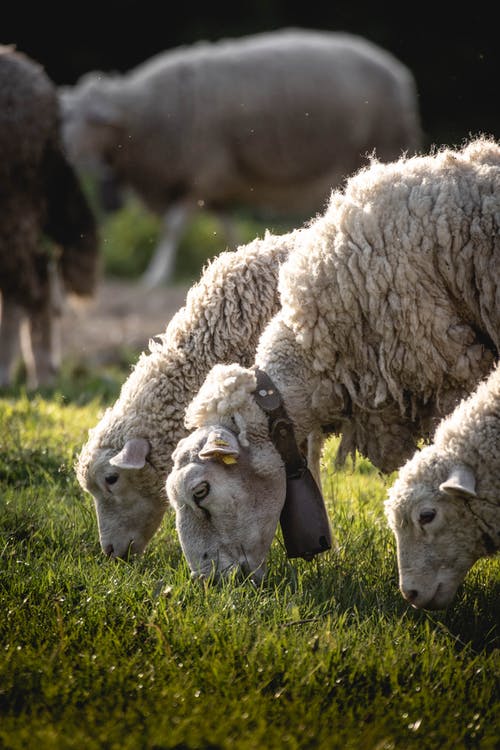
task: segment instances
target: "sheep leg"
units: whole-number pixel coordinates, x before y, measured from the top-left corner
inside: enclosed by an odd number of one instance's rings
[[[187,223],[196,209],[195,205],[190,203],[183,203],[172,206],[166,213],[163,220],[164,232],[161,240],[149,265],[142,277],[142,284],[149,288],[153,288],[169,282],[173,272],[175,256],[178,245]]]
[[[19,349],[20,333],[21,325],[25,312],[22,307],[9,298],[4,295],[2,298],[2,313],[0,323],[0,387],[11,385],[15,360]]]
[[[28,330],[24,331],[21,339],[26,369],[28,388],[34,389],[40,386],[51,385],[59,368],[58,356],[60,351],[57,341],[59,330],[54,314],[52,299],[49,297],[42,305],[35,308],[29,312],[28,321]]]

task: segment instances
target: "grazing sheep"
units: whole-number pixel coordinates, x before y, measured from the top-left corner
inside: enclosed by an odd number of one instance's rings
[[[199,282],[189,290],[185,305],[173,318],[159,342],[150,341],[150,352],[141,355],[132,373],[122,387],[120,397],[90,432],[88,442],[83,447],[77,463],[77,475],[82,487],[94,495],[101,545],[105,553],[114,557],[124,557],[130,552],[141,553],[161,523],[167,505],[165,478],[171,467],[171,452],[186,432],[183,422],[185,407],[198,389],[211,366],[218,362],[238,361],[245,365],[252,363],[260,333],[280,306],[277,286],[279,266],[302,231],[298,231],[277,238],[269,234],[233,252],[222,253],[207,266]]]
[[[95,221],[73,170],[63,155],[58,118],[58,101],[56,88],[38,63],[10,47],[0,47],[0,287],[2,302],[0,330],[0,386],[6,386],[11,382],[20,339],[30,388],[49,383],[57,369],[54,321],[62,289],[81,295],[90,295],[94,290],[97,273],[97,234]],[[29,324],[22,332],[25,318]]]
[[[398,468],[415,451],[419,438],[431,436],[436,423],[489,372],[499,352],[500,315],[498,270],[500,263],[500,146],[491,139],[479,138],[458,151],[446,149],[428,156],[405,158],[390,164],[375,163],[349,179],[343,192],[333,193],[328,210],[303,230],[280,274],[281,310],[267,326],[258,344],[255,365],[270,377],[295,428],[297,441],[326,430],[342,435],[339,460],[358,449],[385,473]],[[283,463],[270,438],[267,415],[256,402],[256,371],[233,364],[213,368],[186,412],[186,425],[195,431],[180,442],[174,454],[174,468],[167,481],[167,494],[174,505],[181,544],[192,571],[207,574],[237,567],[259,579],[263,575],[266,558],[286,496]],[[222,463],[223,453],[213,449],[214,436],[221,432],[229,447],[231,464]]]
[[[405,150],[419,148],[421,135],[414,79],[409,70],[386,51],[361,38],[341,33],[306,31],[288,29],[232,40],[198,44],[167,51],[123,75],[88,72],[75,86],[61,88],[65,141],[75,164],[96,170],[109,186],[112,180],[132,188],[150,209],[164,218],[164,235],[143,280],[152,286],[169,280],[178,242],[190,217],[200,206],[220,212],[242,205],[286,215],[308,217],[324,207],[331,189],[364,163],[375,148],[381,161],[396,158]]]
[[[486,380],[438,426],[432,444],[424,448],[402,467],[385,504],[386,515],[397,541],[400,588],[404,597],[416,608],[437,609],[445,608],[453,601],[458,587],[473,564],[480,558],[498,552],[500,544],[500,371],[498,365]]]

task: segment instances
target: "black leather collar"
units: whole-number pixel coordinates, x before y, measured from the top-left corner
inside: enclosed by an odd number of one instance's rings
[[[257,382],[257,388],[253,393],[254,399],[268,416],[269,422],[269,433],[272,441],[284,461],[287,478],[294,478],[302,475],[307,466],[307,460],[299,450],[296,440],[293,425],[287,413],[280,393],[267,373],[255,367]]]
[[[286,480],[286,495],[280,518],[284,544],[289,558],[300,557],[310,561],[314,556],[331,548],[332,542],[330,526],[323,498],[320,490],[307,466],[307,461],[300,451],[296,441],[293,425],[285,409],[281,395],[269,376],[263,371],[255,368],[257,386],[253,394],[256,402],[268,416],[270,438],[280,454],[285,466]]]

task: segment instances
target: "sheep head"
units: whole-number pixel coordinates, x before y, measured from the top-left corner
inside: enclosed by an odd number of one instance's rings
[[[267,556],[276,530],[285,499],[286,481],[283,461],[269,438],[266,417],[250,395],[255,388],[255,373],[235,365],[226,366],[216,365],[209,374],[198,395],[187,410],[186,425],[198,428],[179,443],[173,455],[173,468],[166,481],[167,495],[175,510],[177,530],[182,548],[193,575],[214,578],[226,577],[235,571],[259,583],[264,576]]]
[[[128,438],[121,449],[89,445],[82,452],[79,458],[77,468],[77,475],[81,486],[93,496],[99,529],[99,536],[102,549],[108,556],[116,558],[125,558],[133,554],[141,554],[160,525],[167,506],[166,496],[163,503],[158,503],[158,497],[164,496],[160,475],[147,460],[150,448],[149,442],[143,438]]]
[[[69,157],[76,166],[100,174],[105,170],[109,153],[115,153],[120,139],[125,143],[120,111],[109,92],[114,88],[114,78],[96,71],[85,74],[75,86],[65,86],[60,88],[58,93],[60,105],[63,140]]]
[[[403,468],[391,489],[385,504],[386,516],[396,539],[400,591],[414,608],[443,609],[451,604],[461,583],[476,560],[492,551],[487,535],[476,510],[480,502],[475,491],[476,478],[470,468],[455,461],[437,456],[433,446],[429,446],[418,453]]]

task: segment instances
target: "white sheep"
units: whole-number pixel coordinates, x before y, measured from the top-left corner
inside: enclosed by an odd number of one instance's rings
[[[331,188],[364,163],[375,148],[381,161],[396,158],[404,151],[419,148],[421,137],[415,81],[410,71],[389,53],[364,39],[347,34],[286,29],[238,39],[199,43],[166,51],[121,76],[89,72],[74,86],[60,88],[67,151],[78,166],[97,169],[102,176],[132,188],[149,209],[163,217],[164,235],[143,280],[152,286],[169,280],[178,243],[190,216],[201,207],[221,212],[243,205],[283,215],[307,217],[324,208]]]
[[[26,369],[28,387],[33,388],[51,383],[59,365],[55,323],[62,294],[65,290],[83,296],[92,295],[97,280],[98,262],[98,243],[96,222],[73,168],[67,161],[62,148],[56,87],[39,63],[13,48],[2,46],[0,50],[0,288],[2,304],[0,330],[0,386],[11,385],[20,342]]]
[[[415,608],[438,609],[447,607],[452,601],[467,572],[479,558],[491,555],[500,549],[500,369],[498,365],[486,380],[438,426],[432,443],[418,452],[402,467],[385,503],[386,516],[396,538],[401,593]]]
[[[171,455],[177,443],[187,432],[183,422],[185,408],[198,389],[211,366],[218,362],[238,361],[248,366],[253,360],[259,336],[265,325],[279,309],[278,270],[302,230],[275,238],[269,234],[233,252],[223,252],[208,265],[198,283],[189,290],[184,307],[174,316],[160,340],[150,342],[150,351],[141,355],[133,371],[123,385],[118,399],[89,433],[89,438],[79,454],[76,470],[80,483],[94,498],[102,550],[112,557],[124,557],[131,552],[141,554],[159,526],[167,506],[165,478],[172,465]]]
[[[430,437],[438,421],[489,372],[500,348],[500,284],[497,277],[500,260],[500,146],[492,139],[481,136],[459,150],[444,149],[427,156],[407,158],[388,164],[374,163],[349,179],[344,190],[333,193],[328,210],[302,231],[280,273],[281,310],[264,330],[256,353],[256,366],[270,377],[295,428],[297,443],[326,429],[342,435],[339,459],[356,449],[386,473],[398,468],[413,454],[421,437]],[[167,481],[167,493],[176,510],[177,527],[184,553],[194,573],[217,575],[237,567],[260,580],[265,570],[265,559],[285,502],[285,474],[282,460],[269,435],[268,416],[256,402],[256,371],[233,364],[213,368],[186,412],[186,425],[195,431],[180,442],[174,454],[174,467]],[[232,463],[222,463],[225,451],[213,447],[220,432]]]

